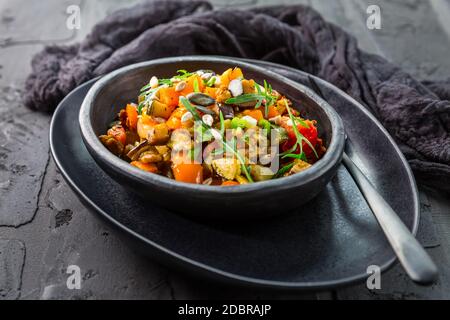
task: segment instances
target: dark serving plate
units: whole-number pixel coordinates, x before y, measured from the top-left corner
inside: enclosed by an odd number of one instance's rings
[[[134,240],[134,244],[144,252],[168,265],[226,282],[263,288],[300,290],[313,289],[318,290],[361,281],[367,278],[367,266],[377,265],[384,271],[394,264],[395,257],[386,239],[355,184],[344,167],[340,167],[335,177],[316,198],[290,214],[251,223],[215,223],[197,222],[144,202],[137,196],[129,192],[103,172],[88,153],[81,139],[77,121],[80,106],[89,88],[94,84],[93,80],[81,86],[66,97],[55,112],[50,130],[50,141],[52,154],[62,174],[74,191],[90,209]],[[348,134],[360,156],[358,164],[412,232],[416,233],[419,217],[418,197],[415,182],[408,164],[392,139],[377,121],[364,107],[335,87],[319,79],[315,79],[329,102],[341,116]],[[250,61],[282,74],[295,81],[307,83],[307,74],[296,70],[269,63]],[[266,210],[263,203],[260,211]]]
[[[101,168],[120,184],[139,194],[145,199],[152,203],[187,216],[211,220],[253,220],[278,215],[299,207],[317,195],[336,173],[341,161],[345,141],[342,121],[333,108],[310,89],[279,74],[249,63],[227,57],[194,56],[159,59],[126,66],[106,75],[96,82],[88,92],[82,104],[79,117],[82,138],[88,151]],[[313,119],[318,122],[319,135],[323,140],[327,150],[324,156],[308,169],[292,176],[233,187],[212,186],[184,183],[156,174],[146,172],[136,168],[113,154],[101,143],[98,137],[105,133],[121,108],[131,101],[135,102],[139,89],[145,85],[153,74],[159,78],[168,78],[180,69],[195,70],[213,70],[219,74],[232,67],[240,67],[247,78],[252,79],[261,84],[265,79],[278,91],[289,98],[305,118]],[[265,210],[261,210],[263,202]]]

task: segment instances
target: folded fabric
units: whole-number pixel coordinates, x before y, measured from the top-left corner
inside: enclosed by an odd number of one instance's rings
[[[280,6],[238,10],[234,9],[214,10],[207,1],[149,1],[131,8],[117,11],[95,26],[89,36],[79,44],[67,46],[49,46],[35,56],[32,62],[32,72],[26,82],[25,102],[28,107],[44,111],[53,111],[60,100],[77,86],[92,78],[129,64],[161,57],[200,54],[224,55],[265,60],[287,65],[316,75],[332,83],[366,106],[383,124],[395,139],[408,160],[418,180],[423,183],[450,192],[450,102],[444,99],[450,98],[450,84],[446,81],[421,83],[399,68],[379,56],[367,53],[359,49],[356,40],[340,28],[326,21],[314,10],[305,6]]]

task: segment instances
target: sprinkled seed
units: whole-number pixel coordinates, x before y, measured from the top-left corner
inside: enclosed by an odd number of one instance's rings
[[[220,132],[216,129],[211,129],[210,131],[213,137],[217,140],[222,140],[222,136]]]
[[[212,126],[212,125],[214,121],[213,117],[211,115],[207,114],[206,114],[202,116],[202,120],[206,125],[211,126]]]
[[[176,86],[175,89],[176,92],[179,92],[185,89],[186,85],[186,82],[184,81],[179,82]]]
[[[158,86],[159,82],[158,78],[156,76],[152,76],[152,78],[151,78],[149,83],[151,87],[152,88],[156,88]]]
[[[288,119],[286,123],[286,125],[291,126],[293,126],[293,123],[291,119]]]
[[[204,80],[209,80],[213,75],[212,73],[206,72],[208,73],[203,73],[205,74],[201,75],[201,79]]]
[[[266,154],[261,156],[260,157],[260,163],[264,165],[267,164],[269,164],[272,160],[272,155],[268,154]]]
[[[203,182],[204,185],[211,185],[213,181],[213,179],[211,178],[207,178],[209,179],[205,179]]]
[[[221,80],[220,76],[215,76],[215,80],[214,84],[217,86],[219,86],[221,84]]]
[[[278,125],[281,123],[281,116],[278,115],[278,116],[268,119],[270,120],[268,121]]]
[[[186,122],[192,119],[193,117],[193,115],[189,112],[187,112],[183,114],[181,118],[181,122]]]

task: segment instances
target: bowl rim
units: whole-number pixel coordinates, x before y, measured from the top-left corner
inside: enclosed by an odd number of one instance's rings
[[[174,191],[200,191],[212,194],[235,196],[256,191],[275,189],[280,190],[289,189],[295,186],[305,185],[326,173],[341,160],[345,142],[344,125],[339,115],[328,103],[307,87],[269,70],[229,57],[196,55],[164,58],[146,61],[125,66],[111,72],[100,78],[89,90],[81,106],[78,120],[81,132],[82,139],[90,153],[95,152],[97,157],[101,158],[103,162],[120,173],[144,184],[154,183],[160,188],[170,189]],[[285,84],[306,95],[322,109],[331,123],[331,136],[330,143],[324,156],[307,170],[301,172],[291,176],[250,184],[227,187],[185,183],[156,174],[149,173],[129,165],[129,163],[112,154],[100,141],[94,131],[91,120],[91,111],[95,104],[95,99],[103,88],[119,77],[131,71],[157,65],[172,64],[182,62],[202,62],[230,64],[247,69],[266,77],[276,78]]]

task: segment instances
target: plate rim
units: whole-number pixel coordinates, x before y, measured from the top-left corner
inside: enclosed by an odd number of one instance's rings
[[[92,86],[102,76],[99,76],[80,85],[69,93],[57,106],[51,120],[49,132],[49,144],[52,157],[61,174],[71,188],[82,201],[90,209],[99,215],[117,228],[122,230],[130,236],[146,245],[149,245],[167,258],[171,259],[174,264],[191,269],[193,267],[204,275],[223,282],[228,283],[256,288],[295,291],[321,290],[345,286],[360,282],[369,276],[365,273],[357,274],[336,280],[319,281],[309,282],[292,282],[273,280],[261,279],[240,275],[219,269],[177,253],[141,235],[112,217],[91,200],[74,182],[66,171],[58,158],[55,144],[52,137],[54,136],[55,119],[60,114],[64,104],[81,89],[85,87]],[[322,84],[337,92],[351,103],[363,111],[370,120],[376,124],[378,128],[388,139],[399,156],[409,178],[414,200],[413,224],[411,230],[414,236],[416,236],[420,218],[419,200],[417,186],[411,169],[404,156],[391,136],[376,118],[360,103],[337,87],[330,83],[306,72],[289,67],[270,62],[238,58],[234,58],[257,64],[263,64],[271,66],[275,68],[284,68],[285,70],[304,75],[309,75]],[[385,272],[393,266],[397,259],[394,254],[393,257],[385,262],[380,267],[381,272]]]

